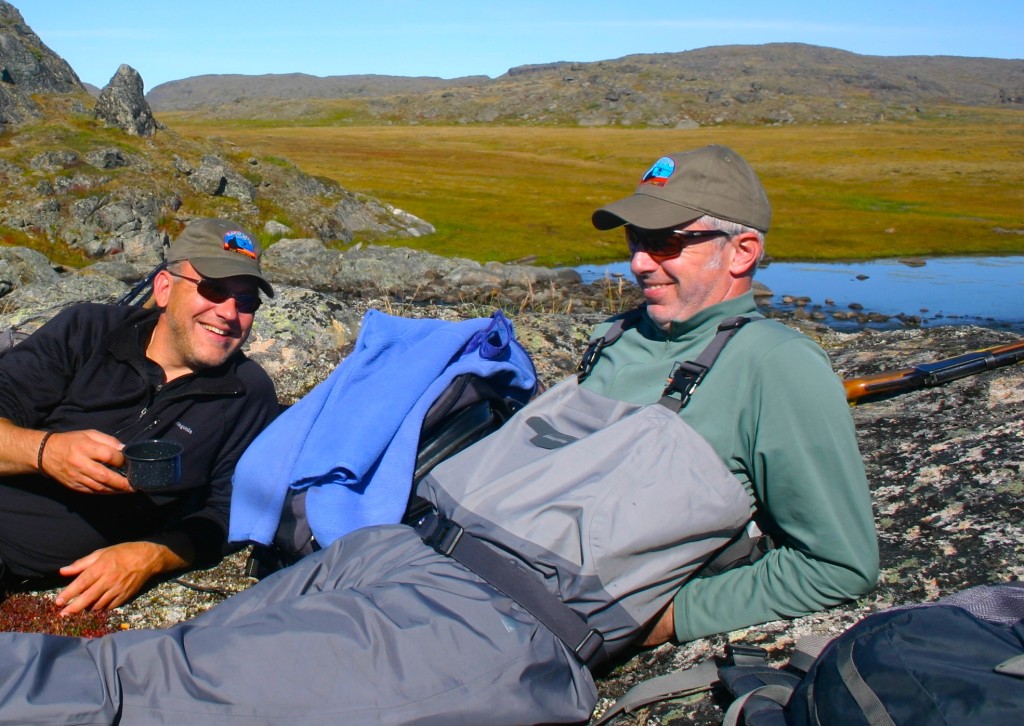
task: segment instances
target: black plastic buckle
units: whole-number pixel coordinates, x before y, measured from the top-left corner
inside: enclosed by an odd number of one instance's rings
[[[591,629],[580,643],[574,649],[574,653],[581,662],[589,666],[592,659],[602,651],[603,641],[603,636],[596,629]]]
[[[591,342],[591,343],[584,352],[580,363],[577,367],[577,372],[581,380],[589,376],[595,364],[607,342],[605,338],[601,337]]]
[[[684,407],[708,372],[709,367],[690,361],[680,363],[669,382],[668,386],[665,390],[663,395],[669,395],[677,391],[681,397],[682,404]]]
[[[764,648],[753,646],[737,644],[726,644],[726,656],[729,663],[738,666],[763,666],[768,664],[768,651]]]
[[[450,556],[464,533],[464,529],[456,523],[437,514],[437,522],[432,532],[423,538],[424,542],[444,556]]]
[[[726,331],[742,327],[753,320],[751,318],[743,316],[737,316],[724,320],[718,327],[718,331]]]

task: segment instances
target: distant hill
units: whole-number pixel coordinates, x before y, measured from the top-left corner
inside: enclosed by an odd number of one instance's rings
[[[517,67],[499,77],[471,76],[453,80],[372,75],[317,77],[300,74],[251,76],[208,75],[165,83],[153,88],[146,97],[155,111],[187,111],[216,117],[280,118],[322,115],[373,123],[477,123],[681,126],[733,123],[856,122],[932,113],[949,106],[998,106],[1024,109],[1024,61],[946,56],[868,56],[807,44],[777,43],[710,47],[686,52],[638,55],[591,63],[556,62]]]
[[[231,74],[198,76],[161,84],[153,88],[146,96],[152,107],[168,110],[183,110],[206,107],[215,107],[227,103],[237,103],[242,100],[270,98],[284,100],[316,98],[365,98],[386,95],[423,93],[437,89],[485,84],[491,80],[486,76],[475,76],[449,80],[433,77],[413,77],[378,75],[355,75],[319,77],[301,73],[250,75]]]

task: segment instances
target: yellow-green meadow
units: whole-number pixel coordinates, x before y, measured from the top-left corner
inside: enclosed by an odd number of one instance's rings
[[[629,194],[642,173],[661,154],[718,142],[733,147],[758,170],[773,202],[774,220],[767,247],[774,259],[826,260],[970,254],[1014,254],[1024,252],[1024,115],[1019,111],[957,109],[949,114],[911,122],[856,125],[723,126],[683,130],[569,127],[278,125],[204,121],[173,114],[160,115],[170,127],[185,135],[219,136],[259,153],[284,157],[313,174],[331,177],[353,192],[369,194],[435,224],[438,234],[400,243],[444,255],[503,261],[535,256],[539,265],[571,264],[622,259],[625,250],[619,232],[596,232],[589,223],[591,212],[601,204]]]

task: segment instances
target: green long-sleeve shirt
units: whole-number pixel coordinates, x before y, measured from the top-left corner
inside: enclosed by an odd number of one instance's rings
[[[746,326],[733,337],[681,415],[704,437],[753,496],[761,524],[780,544],[756,563],[687,583],[675,597],[675,627],[678,640],[685,641],[774,619],[803,615],[863,594],[874,586],[878,572],[878,551],[867,483],[845,396],[824,352],[809,338],[775,321],[761,320]],[[636,403],[649,403],[658,400],[676,361],[694,360],[713,338],[720,320],[739,314],[757,318],[752,292],[704,310],[665,333],[644,316],[639,326],[627,330],[617,342],[606,348],[584,386],[610,397]]]

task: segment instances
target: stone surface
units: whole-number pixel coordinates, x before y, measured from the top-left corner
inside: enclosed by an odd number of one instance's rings
[[[142,78],[136,70],[126,64],[122,64],[106,86],[102,90],[96,102],[94,113],[96,117],[111,125],[118,127],[130,135],[145,137],[152,136],[156,131],[157,125],[144,94],[144,86]]]
[[[41,115],[40,108],[31,95],[41,93],[71,93],[84,90],[76,74],[66,62],[50,50],[24,21],[19,11],[12,4],[0,0],[0,128],[7,124],[18,124]]]

